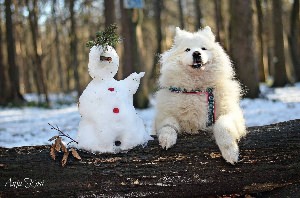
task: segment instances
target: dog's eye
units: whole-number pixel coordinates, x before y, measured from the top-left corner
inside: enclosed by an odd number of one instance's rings
[[[200,48],[203,50],[208,50],[204,47]]]
[[[192,49],[188,48],[184,51],[187,52],[188,52]]]

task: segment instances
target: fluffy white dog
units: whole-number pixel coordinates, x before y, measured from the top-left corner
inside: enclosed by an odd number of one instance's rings
[[[239,83],[234,78],[235,74],[232,67],[230,59],[219,44],[215,42],[215,37],[210,28],[208,26],[196,32],[192,33],[176,28],[176,33],[173,46],[167,51],[161,55],[161,74],[159,80],[159,84],[161,88],[157,93],[157,100],[155,124],[155,130],[161,146],[166,149],[172,147],[176,142],[178,133],[187,133],[194,134],[198,133],[202,130],[212,131],[216,142],[225,160],[232,164],[238,161],[239,150],[237,142],[242,136],[246,134],[246,129],[242,111],[239,105],[241,90]]]

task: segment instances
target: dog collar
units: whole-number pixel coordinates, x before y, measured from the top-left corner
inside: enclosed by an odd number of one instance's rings
[[[207,98],[207,102],[208,118],[206,125],[207,126],[213,126],[211,125],[215,123],[215,101],[213,92],[214,88],[210,87],[206,88],[206,90],[196,89],[195,90],[193,89],[189,91],[187,89],[183,88],[170,86],[171,87],[163,87],[160,89],[168,89],[170,92],[175,93],[192,94],[201,95],[205,94]]]

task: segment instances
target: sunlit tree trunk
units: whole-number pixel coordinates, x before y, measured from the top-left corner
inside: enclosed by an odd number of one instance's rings
[[[12,15],[11,7],[12,3],[11,0],[5,0],[5,5],[6,31],[7,50],[8,60],[8,64],[9,68],[8,69],[10,88],[10,93],[6,93],[9,95],[9,100],[13,103],[17,105],[18,105],[22,104],[25,100],[20,92],[19,69],[15,61],[15,53],[16,55],[15,43],[13,26]]]
[[[145,71],[145,63],[143,63],[143,57],[145,50],[142,41],[142,35],[141,26],[143,15],[142,10],[136,9],[125,9],[122,0],[120,2],[121,10],[122,36],[124,37],[123,46],[124,44],[123,63],[123,78],[125,78],[129,75],[134,72],[138,72]],[[148,89],[146,83],[146,76],[141,79],[141,83],[139,88],[137,92],[134,96],[134,106],[138,108],[146,108],[149,102],[148,97]]]
[[[294,0],[291,12],[290,19],[290,28],[289,41],[289,45],[292,61],[294,67],[295,73],[296,81],[300,81],[300,38],[300,33],[299,10],[299,0]]]
[[[245,96],[250,98],[254,98],[258,97],[259,91],[259,84],[257,66],[255,53],[254,49],[254,38],[253,23],[252,19],[253,15],[252,5],[252,1],[242,1],[230,0],[230,11],[231,15],[230,22],[230,53],[235,67],[237,72],[237,75],[242,84],[246,87],[247,92],[246,92]]]
[[[26,0],[27,9],[29,14],[28,17],[31,33],[33,47],[34,59],[34,63],[35,67],[34,70],[34,74],[36,81],[36,85],[40,93],[39,94],[43,93],[45,96],[45,101],[48,106],[49,102],[47,86],[45,78],[45,75],[42,63],[42,49],[41,42],[39,34],[38,15],[38,11],[37,0],[31,0],[33,1]]]
[[[283,32],[282,11],[282,0],[273,0],[272,3],[272,12],[273,10],[272,16],[273,20],[272,22],[273,26],[274,48],[274,55],[273,60],[274,58],[274,82],[272,86],[275,87],[280,87],[286,85],[288,82],[287,74],[286,69],[285,62],[284,43]]]
[[[0,105],[4,105],[8,103],[8,98],[7,93],[9,88],[8,87],[9,85],[7,81],[6,70],[4,63],[3,57],[2,42],[2,25],[1,27],[2,22],[1,15],[2,17],[1,9],[0,9]],[[3,8],[2,7],[0,4],[0,8]]]

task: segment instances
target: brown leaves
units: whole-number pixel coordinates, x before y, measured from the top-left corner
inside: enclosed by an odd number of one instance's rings
[[[55,160],[56,156],[54,145],[55,144],[53,144],[50,149],[50,155],[53,160]]]
[[[78,153],[74,148],[68,149],[65,144],[62,140],[62,138],[58,136],[55,136],[48,140],[51,141],[56,140],[53,142],[55,143],[51,145],[50,150],[50,155],[53,160],[55,160],[57,152],[63,152],[63,157],[61,163],[63,168],[67,163],[68,157],[69,157],[69,153],[71,152],[75,159],[81,160],[81,158]]]
[[[69,152],[65,152],[62,159],[61,164],[62,162],[62,167],[64,167],[66,165],[69,154]]]
[[[78,153],[74,148],[71,148],[72,155],[76,158],[76,159],[81,160],[81,158]]]

